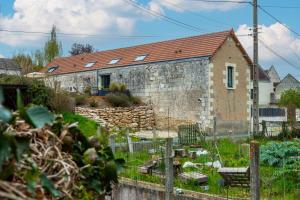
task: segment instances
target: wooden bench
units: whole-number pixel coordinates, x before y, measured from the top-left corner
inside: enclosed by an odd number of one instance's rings
[[[237,187],[249,188],[250,186],[250,167],[244,167],[240,168],[219,168],[218,172],[222,177],[224,181],[224,186]]]

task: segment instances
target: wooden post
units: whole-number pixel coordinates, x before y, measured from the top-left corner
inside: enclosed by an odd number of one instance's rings
[[[260,152],[259,147],[259,143],[256,141],[251,141],[250,146],[250,186],[251,196],[251,200],[259,200],[260,198],[260,191],[259,166],[259,156]]]
[[[115,145],[115,135],[113,134],[109,136],[109,145],[111,148],[113,153],[115,153],[116,146]]]
[[[165,181],[166,179],[165,186],[166,190],[165,195],[165,200],[173,200],[173,181],[174,177],[173,168],[172,148],[172,144],[173,140],[172,138],[166,138],[166,143],[165,160]]]
[[[129,151],[131,153],[133,153],[133,146],[131,138],[129,135],[129,131],[128,129],[126,134],[127,138]]]

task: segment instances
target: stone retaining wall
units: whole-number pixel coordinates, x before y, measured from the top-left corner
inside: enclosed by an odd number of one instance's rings
[[[112,198],[106,198],[107,200],[109,199],[120,200],[151,200],[155,199],[156,200],[165,200],[165,188],[161,185],[150,183],[140,181],[136,181],[124,178],[122,178],[118,186],[114,189],[112,194]],[[174,190],[174,200],[224,200],[228,198],[226,198],[215,195],[208,194],[190,191],[184,190],[182,190],[183,194],[177,195],[176,195]],[[233,199],[235,198],[231,198],[229,199]]]
[[[104,108],[94,109],[90,108],[76,107],[76,113],[80,114],[87,117],[99,122],[103,124],[107,124],[120,127],[127,127],[132,128],[136,130],[152,130],[155,125],[154,113],[152,107],[148,106],[138,106],[134,107],[125,107],[127,108],[120,107],[112,108],[114,107],[108,108]]]

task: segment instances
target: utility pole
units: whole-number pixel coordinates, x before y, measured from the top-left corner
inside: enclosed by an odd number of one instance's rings
[[[253,0],[253,47],[253,94],[253,131],[254,135],[258,135],[259,131],[259,91],[258,82],[259,78],[258,61],[258,26],[257,7],[257,0]]]

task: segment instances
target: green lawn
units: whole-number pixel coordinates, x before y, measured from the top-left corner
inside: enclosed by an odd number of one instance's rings
[[[279,172],[280,168],[266,166],[262,164],[260,168],[260,172],[262,183],[261,191],[262,195],[262,199],[295,199],[299,193],[300,185],[296,186],[297,182],[292,177],[286,176],[275,181],[271,181],[274,174]],[[136,180],[146,181],[155,183],[164,184],[162,179],[156,176],[146,175],[140,174],[137,170],[137,166],[144,164],[147,161],[151,159],[152,155],[149,155],[148,152],[141,152],[130,154],[124,151],[116,151],[116,158],[124,158],[127,162],[127,168],[122,172],[121,176],[122,176]],[[243,142],[234,142],[228,139],[222,139],[217,142],[218,150],[221,155],[221,160],[226,167],[238,167],[249,166],[249,156],[242,151],[241,144]],[[208,182],[209,190],[205,191],[198,186],[192,183],[184,183],[176,177],[175,182],[175,187],[196,191],[226,196],[227,192],[226,188],[219,184],[221,178],[216,169],[205,166],[196,169],[187,168],[183,170],[186,172],[191,171],[201,172],[209,176]],[[229,195],[238,198],[249,198],[249,189],[233,188],[229,188]],[[194,160],[187,158],[182,158],[178,159],[182,165],[186,161],[190,161],[194,163],[204,163],[212,160],[213,155],[211,153],[210,155],[198,157]],[[211,141],[204,143],[202,146],[210,152],[216,152]],[[161,156],[160,152],[153,156]]]
[[[88,137],[96,134],[97,129],[98,125],[96,122],[83,116],[69,112],[65,112],[61,114],[63,114],[64,120],[65,122],[70,123],[78,122],[78,127],[83,134]]]

